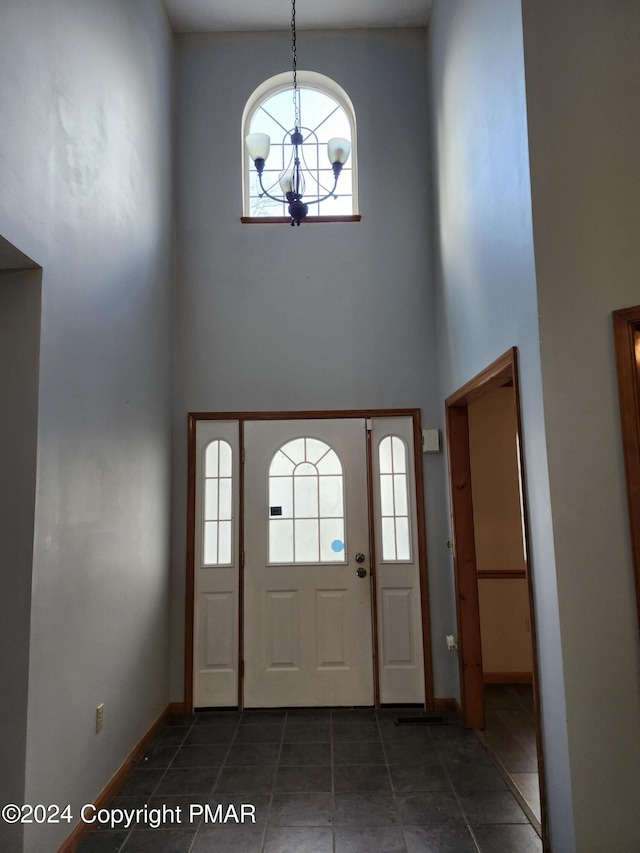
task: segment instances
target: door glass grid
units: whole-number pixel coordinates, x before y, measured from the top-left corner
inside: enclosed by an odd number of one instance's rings
[[[288,442],[275,453],[269,469],[269,563],[274,564],[345,562],[345,523],[343,467],[338,455],[328,444],[311,437],[302,437]]]
[[[379,444],[380,503],[382,550],[382,559],[386,562],[405,562],[411,560],[411,539],[409,521],[409,510],[406,449],[404,441],[397,436],[385,436]]]
[[[204,527],[203,564],[207,566],[227,566],[232,564],[232,528],[233,506],[232,481],[232,448],[225,440],[214,440],[207,447],[205,452],[204,503]]]

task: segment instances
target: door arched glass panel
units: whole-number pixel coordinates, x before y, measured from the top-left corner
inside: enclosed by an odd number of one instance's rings
[[[269,563],[274,564],[288,564],[297,563],[310,564],[345,562],[345,512],[343,467],[338,455],[328,444],[312,437],[302,437],[286,443],[275,453],[269,469]]]

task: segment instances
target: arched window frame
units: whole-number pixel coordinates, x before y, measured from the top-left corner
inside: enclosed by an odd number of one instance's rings
[[[352,184],[352,214],[359,218],[358,195],[358,166],[356,117],[352,101],[344,89],[332,79],[318,72],[297,70],[297,84],[300,89],[312,89],[327,95],[335,100],[344,111],[351,127],[351,152],[349,160]],[[291,72],[284,72],[266,80],[256,88],[247,101],[243,113],[241,127],[243,218],[251,218],[250,197],[250,171],[254,168],[246,149],[245,138],[249,134],[251,122],[256,112],[267,99],[292,87],[292,79]],[[304,221],[311,221],[315,218],[312,212]],[[259,217],[265,221],[280,217]]]

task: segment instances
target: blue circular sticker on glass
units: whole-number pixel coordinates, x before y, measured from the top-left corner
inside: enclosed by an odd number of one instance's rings
[[[334,552],[339,553],[344,551],[345,547],[344,542],[336,539],[331,543],[331,547]]]

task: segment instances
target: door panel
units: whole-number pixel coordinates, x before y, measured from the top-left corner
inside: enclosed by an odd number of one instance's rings
[[[239,425],[237,421],[199,421],[196,432],[196,516],[194,594],[194,668],[193,673],[194,707],[236,706],[238,698],[238,634],[239,546],[238,535],[239,497],[238,481],[239,467]],[[210,457],[212,448],[217,448],[216,442],[222,442],[224,460],[219,468],[220,452],[214,462]]]
[[[299,671],[300,667],[299,610],[299,597],[297,591],[286,591],[266,590],[266,641],[264,662],[268,670],[286,669]],[[255,619],[255,613],[251,612],[248,622],[252,623]]]
[[[203,622],[201,634],[202,647],[200,651],[200,659],[203,669],[220,671],[233,669],[234,664],[235,618],[235,605],[233,592],[211,593],[204,593],[200,592],[200,610]]]
[[[287,421],[248,421],[245,425],[245,703],[247,707],[368,705],[373,703],[373,675],[371,619],[371,584],[368,558],[364,577],[358,576],[355,554],[369,554],[366,448],[366,424],[362,418]],[[276,483],[269,489],[270,468]],[[344,479],[341,485],[338,459],[341,464]]]
[[[346,634],[345,611],[348,607],[345,590],[336,591],[316,590],[316,637],[317,665],[318,669],[342,667],[347,667],[345,638]]]
[[[381,609],[383,626],[393,626],[393,630],[384,633],[383,642],[383,666],[387,667],[400,666],[410,666],[415,667],[415,650],[413,640],[413,621],[414,604],[412,600],[413,594],[413,589],[395,589],[386,587],[382,589]]]

